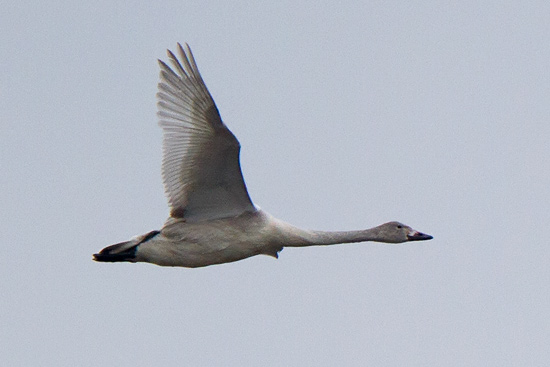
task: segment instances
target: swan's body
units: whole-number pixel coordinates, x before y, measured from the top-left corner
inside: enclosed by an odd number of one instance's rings
[[[171,215],[161,230],[151,232],[128,241],[109,246],[93,256],[96,261],[115,262],[121,261],[146,262],[167,266],[197,267],[230,262],[261,254],[277,257],[283,247],[295,247],[369,241],[396,243],[418,240],[427,240],[433,238],[398,222],[391,222],[370,229],[357,231],[331,232],[302,230],[275,218],[254,206],[250,199],[240,170],[239,157],[240,146],[236,138],[223,123],[214,102],[201,77],[190,49],[186,44],[186,51],[178,44],[180,60],[172,53],[167,51],[175,72],[159,59],[161,74],[158,97],[160,125],[164,130],[164,156],[162,170],[165,188],[171,207]]]

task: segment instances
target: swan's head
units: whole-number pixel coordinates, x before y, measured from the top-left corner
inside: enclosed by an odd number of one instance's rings
[[[431,235],[425,234],[415,230],[408,226],[398,222],[392,221],[394,222],[389,222],[376,227],[378,230],[377,236],[380,240],[380,242],[395,243],[400,243],[410,241],[414,241],[429,240],[433,238]]]

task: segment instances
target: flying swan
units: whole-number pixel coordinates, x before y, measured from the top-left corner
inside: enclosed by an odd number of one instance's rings
[[[160,71],[160,80],[157,93],[159,124],[164,132],[163,147],[162,177],[171,210],[169,217],[160,231],[153,231],[127,241],[108,246],[93,256],[94,260],[102,262],[146,262],[164,266],[200,267],[231,262],[262,254],[277,257],[283,247],[297,247],[370,241],[394,243],[432,239],[432,236],[417,231],[399,222],[389,222],[367,230],[329,232],[300,229],[273,217],[253,204],[248,194],[239,163],[240,144],[237,139],[222,121],[214,101],[202,79],[189,46],[185,44],[185,49],[178,43],[179,59],[168,49],[168,55],[172,68],[159,59]]]

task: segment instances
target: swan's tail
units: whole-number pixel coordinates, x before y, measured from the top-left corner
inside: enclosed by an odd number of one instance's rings
[[[134,262],[136,261],[137,246],[147,241],[155,236],[161,232],[157,231],[152,231],[147,234],[133,239],[129,241],[114,244],[104,248],[100,252],[93,255],[93,260],[101,262],[121,262],[125,261]]]
[[[93,255],[93,260],[101,262],[110,262],[131,261],[135,258],[137,247],[136,241],[130,240],[132,241],[123,242],[112,245],[105,248],[100,251],[100,252]]]

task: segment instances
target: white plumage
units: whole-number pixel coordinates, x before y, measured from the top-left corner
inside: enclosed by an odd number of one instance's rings
[[[395,243],[418,240],[427,240],[433,238],[398,222],[391,222],[370,229],[357,231],[330,232],[302,230],[275,218],[254,206],[248,194],[239,163],[240,143],[223,122],[216,106],[200,74],[189,46],[178,45],[179,60],[170,50],[168,56],[173,68],[159,60],[161,70],[158,97],[159,124],[164,131],[162,173],[166,193],[171,210],[170,215],[161,231],[153,231],[128,241],[109,246],[94,255],[94,260],[109,262],[127,261],[134,262],[148,262],[160,265],[194,267],[230,262],[263,253],[275,257],[284,246],[294,247],[368,241]]]

